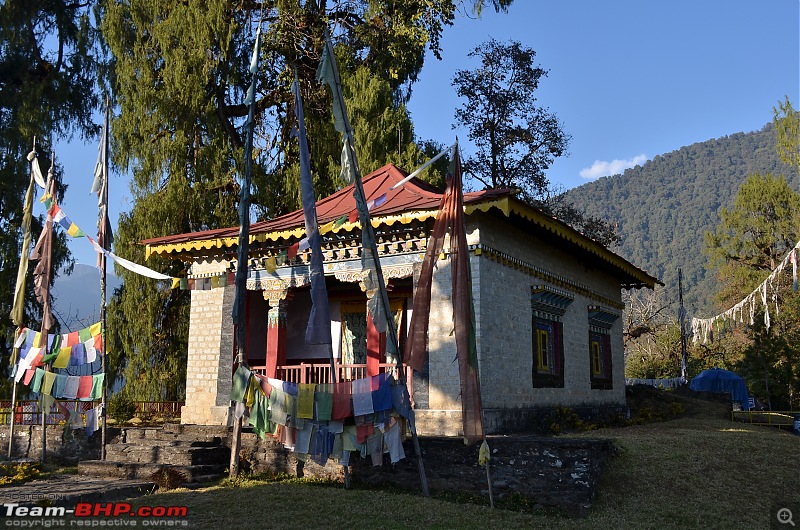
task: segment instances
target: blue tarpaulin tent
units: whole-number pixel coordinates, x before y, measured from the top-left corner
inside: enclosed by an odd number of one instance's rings
[[[726,370],[717,368],[713,368],[704,371],[690,380],[689,389],[696,391],[704,391],[720,393],[730,393],[733,402],[740,402],[743,410],[749,410],[749,397],[745,382],[742,378],[733,372]]]

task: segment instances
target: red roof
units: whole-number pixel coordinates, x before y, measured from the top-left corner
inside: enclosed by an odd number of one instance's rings
[[[408,176],[405,172],[392,164],[388,164],[363,178],[363,185],[367,201],[375,199],[386,193],[387,197],[384,204],[369,211],[372,217],[381,217],[408,211],[433,210],[438,208],[443,192],[426,182],[413,178],[395,190],[388,189]],[[353,190],[355,185],[351,184],[316,203],[317,215],[319,224],[323,224],[347,215],[356,208]],[[239,233],[239,225],[233,227],[180,234],[148,239],[140,243],[147,245],[164,245],[196,240],[236,237]],[[303,210],[301,209],[267,221],[253,223],[250,228],[250,235],[274,232],[304,226]],[[512,191],[507,188],[496,189],[465,193],[464,198],[465,204],[489,198],[512,195]]]

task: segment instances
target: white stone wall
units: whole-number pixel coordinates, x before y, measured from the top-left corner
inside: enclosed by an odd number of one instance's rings
[[[233,325],[231,315],[232,300],[235,286],[207,290],[191,291],[191,303],[188,344],[186,403],[181,412],[181,422],[185,424],[226,425],[228,421],[229,398],[230,394],[233,350]]]
[[[567,286],[557,285],[533,276],[527,272],[482,256],[473,256],[473,269],[479,268],[478,280],[474,286],[478,293],[476,305],[483,405],[485,409],[501,408],[624,404],[624,369],[621,318],[617,320],[611,330],[613,390],[592,390],[590,384],[588,305],[598,305],[612,309],[595,298],[579,293]],[[589,260],[583,261],[487,214],[471,215],[471,223],[480,226],[480,243],[586,287],[604,297],[621,303],[620,281],[595,268]],[[532,364],[531,285],[547,285],[569,292],[574,298],[563,317],[564,373],[564,388],[533,388],[531,380]]]

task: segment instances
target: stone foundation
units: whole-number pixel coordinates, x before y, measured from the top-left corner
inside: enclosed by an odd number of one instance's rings
[[[577,440],[523,436],[491,436],[487,439],[492,452],[490,466],[494,496],[497,501],[513,496],[522,496],[536,509],[556,509],[572,516],[581,517],[587,515],[595,496],[604,462],[615,450],[610,441],[600,440]],[[485,468],[478,464],[479,443],[466,447],[460,438],[443,438],[421,437],[420,442],[430,492],[455,492],[489,498]],[[370,456],[363,460],[355,452],[351,457],[350,472],[352,483],[376,486],[389,485],[413,492],[420,492],[420,480],[411,440],[404,442],[406,458],[393,466],[385,453],[383,466],[373,467]],[[252,432],[242,434],[241,471],[296,474],[297,462],[295,454],[270,438],[261,441]],[[304,467],[304,475],[344,482],[343,467],[331,459],[324,467],[316,464],[309,458]]]
[[[597,422],[622,417],[629,418],[629,410],[627,405],[585,405],[572,407],[541,407],[490,409],[484,408],[483,412],[484,422],[484,429],[487,434],[508,433],[532,433],[549,434],[551,424],[563,419],[565,414],[573,413],[585,422]]]
[[[63,426],[55,425],[48,425],[46,432],[47,461],[71,465],[76,464],[79,460],[96,459],[100,458],[101,432],[97,430],[90,438],[86,437],[84,428],[78,428],[65,431]],[[16,425],[14,431],[14,438],[12,452],[12,458],[22,458],[40,461],[41,457],[41,426],[23,425]],[[7,456],[9,429],[5,424],[0,432],[0,446],[3,454]],[[118,434],[119,430],[108,428],[106,436],[110,439]]]

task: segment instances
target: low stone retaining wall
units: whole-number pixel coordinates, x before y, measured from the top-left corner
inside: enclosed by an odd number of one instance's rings
[[[46,436],[47,461],[57,462],[69,465],[77,464],[78,460],[95,459],[100,458],[101,433],[97,430],[90,438],[86,437],[84,428],[78,428],[65,431],[64,426],[52,425],[47,425]],[[26,458],[34,460],[41,460],[41,425],[16,425],[14,429],[14,438],[12,452],[12,458]],[[1,425],[0,430],[0,454],[8,456],[9,425]],[[119,429],[107,429],[107,436],[111,437]]]
[[[555,508],[569,515],[579,517],[586,515],[592,504],[605,460],[615,452],[611,441],[521,436],[489,436],[488,443],[492,452],[490,467],[495,500],[515,495],[524,497],[535,509]],[[460,438],[421,437],[420,442],[430,491],[465,493],[489,497],[485,469],[478,464],[479,443],[466,447]],[[383,466],[372,467],[371,458],[362,459],[354,453],[351,458],[350,474],[353,484],[388,485],[412,491],[420,491],[420,479],[410,438],[404,444],[406,458],[392,466],[385,454]],[[242,436],[241,462],[243,471],[284,473],[295,474],[297,463],[294,454],[272,439],[260,440],[253,434],[245,432]],[[304,468],[304,475],[344,481],[343,467],[332,460],[322,468],[309,459]]]

